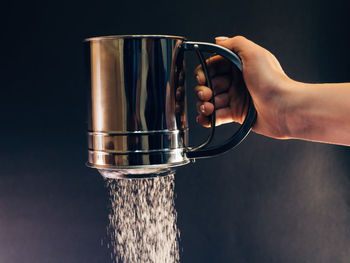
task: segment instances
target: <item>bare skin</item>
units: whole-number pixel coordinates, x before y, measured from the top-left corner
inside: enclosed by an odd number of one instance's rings
[[[245,117],[248,105],[248,91],[251,96],[257,112],[257,120],[253,128],[254,132],[277,139],[300,139],[346,145],[350,145],[350,83],[318,84],[310,84],[294,81],[286,75],[277,59],[269,51],[241,36],[231,38],[223,37],[216,38],[216,43],[233,51],[242,59],[243,75],[246,89],[240,80],[236,71],[228,61],[219,56],[214,57],[207,61],[214,88],[217,120],[216,125],[232,122],[242,123]],[[204,126],[209,126],[209,117],[215,107],[209,101],[213,95],[210,89],[205,86],[206,81],[202,70],[199,66],[195,71],[198,83],[195,89],[198,98],[197,107],[198,113],[197,122]]]

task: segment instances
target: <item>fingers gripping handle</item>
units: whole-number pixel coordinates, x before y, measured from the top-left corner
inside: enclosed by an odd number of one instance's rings
[[[215,132],[216,114],[215,99],[213,95],[210,101],[214,106],[214,110],[210,117],[211,126],[210,130],[210,134],[205,142],[195,147],[187,148],[187,151],[189,151],[193,152],[198,150],[204,147],[209,144],[212,140],[214,136]],[[212,92],[214,95],[214,91],[212,85],[211,80],[207,66],[207,64],[202,54],[199,49],[198,45],[195,45],[194,47],[201,64],[206,80],[206,84],[210,89]]]
[[[186,154],[188,158],[203,158],[217,155],[225,152],[233,148],[239,144],[249,133],[257,117],[257,113],[252,101],[249,96],[249,104],[247,113],[246,117],[244,121],[238,130],[228,139],[222,143],[222,144],[206,148],[203,148],[203,146],[207,145],[209,140],[205,143],[198,147],[189,150]],[[242,64],[240,58],[234,53],[228,49],[222,47],[215,44],[198,42],[189,42],[184,42],[182,48],[189,51],[215,53],[224,57],[232,63],[242,72]],[[207,82],[210,83],[209,75],[207,73]],[[212,130],[210,137],[212,137],[214,133],[214,130]]]

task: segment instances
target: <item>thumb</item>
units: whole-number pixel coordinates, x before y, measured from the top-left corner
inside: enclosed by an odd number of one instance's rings
[[[237,36],[230,38],[222,36],[215,38],[216,44],[227,48],[231,50],[241,57],[243,60],[245,51],[249,50],[257,45],[243,36]]]

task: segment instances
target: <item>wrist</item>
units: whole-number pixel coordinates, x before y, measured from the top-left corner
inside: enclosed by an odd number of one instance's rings
[[[307,114],[310,103],[312,103],[312,95],[311,98],[307,88],[308,84],[300,82],[295,81],[290,79],[287,89],[288,89],[287,96],[285,103],[286,104],[285,117],[285,139],[302,139],[307,137],[307,133],[311,132],[314,126],[313,121]]]
[[[290,139],[295,138],[295,134],[298,132],[296,126],[297,125],[299,126],[300,121],[295,113],[299,109],[302,104],[302,88],[299,86],[302,84],[297,82],[284,75],[283,76],[274,78],[274,84],[261,89],[268,95],[261,100],[256,102],[258,113],[258,119],[254,126],[253,130],[258,133],[263,135],[277,139]],[[259,111],[259,101],[262,106]]]

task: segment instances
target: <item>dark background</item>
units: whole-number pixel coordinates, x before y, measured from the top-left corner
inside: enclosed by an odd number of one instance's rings
[[[208,1],[78,1],[6,1],[2,3],[1,28],[1,92],[0,117],[1,129],[0,165],[0,261],[5,263],[109,262],[108,251],[100,242],[105,238],[108,198],[102,178],[97,171],[85,167],[86,156],[86,92],[88,87],[84,86],[83,39],[87,37],[114,34],[168,34],[183,35],[192,40],[212,42],[215,36],[223,35],[230,36],[241,34],[270,50],[280,61],[287,74],[296,80],[308,82],[350,82],[349,21],[349,1],[276,1],[230,1],[226,0]],[[346,147],[298,141],[279,141],[251,134],[238,148],[222,156],[197,162],[178,169],[176,180],[178,223],[181,233],[181,262],[290,263],[350,262],[350,162],[350,150]]]

